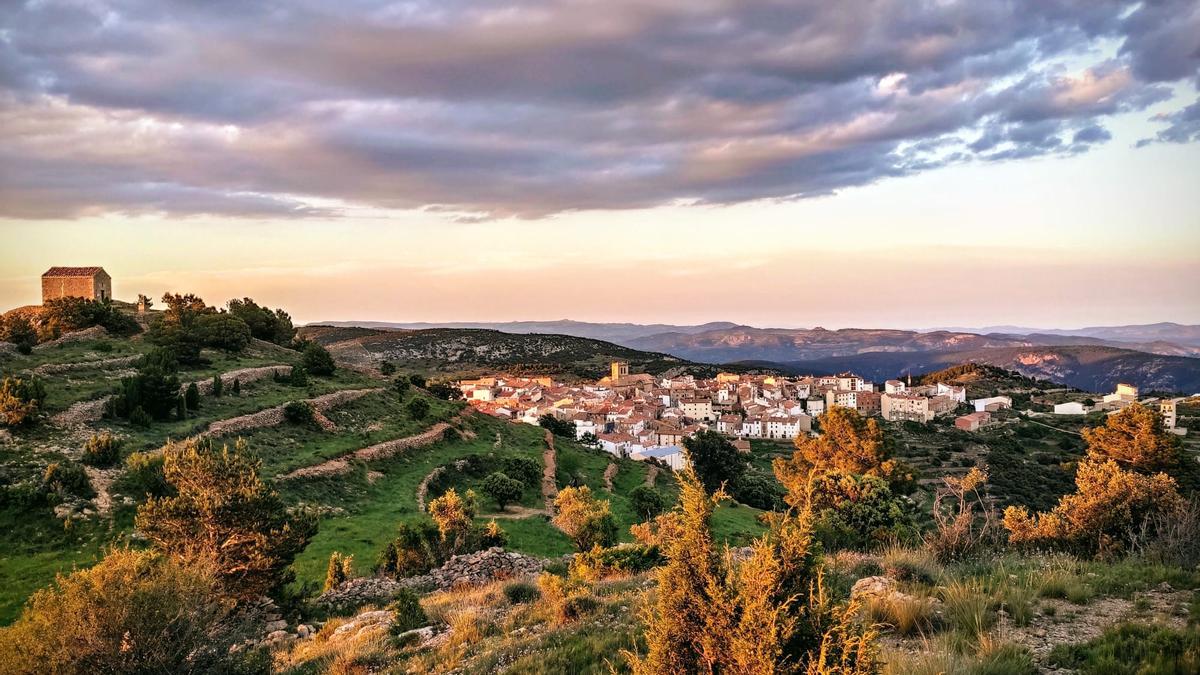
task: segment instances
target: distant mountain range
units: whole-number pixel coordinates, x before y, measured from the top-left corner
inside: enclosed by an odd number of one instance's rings
[[[537,368],[565,367],[570,359],[580,359],[575,375],[601,370],[606,359],[618,358],[650,366],[642,372],[655,372],[683,365],[695,369],[701,364],[732,364],[777,368],[796,373],[854,371],[873,379],[884,379],[911,372],[915,374],[966,362],[986,363],[1091,391],[1107,391],[1118,381],[1132,382],[1140,387],[1194,393],[1200,388],[1200,327],[1168,323],[1134,326],[1115,326],[1065,330],[1028,329],[1012,326],[994,326],[978,330],[812,329],[757,328],[725,322],[690,325],[576,322],[576,320],[440,324],[371,322],[329,322],[323,330],[352,331],[337,336],[363,337],[363,345],[401,357],[406,353],[432,364],[441,358],[484,366],[520,363],[524,359]],[[576,342],[570,338],[595,341],[599,344]],[[405,345],[422,344],[415,352]]]

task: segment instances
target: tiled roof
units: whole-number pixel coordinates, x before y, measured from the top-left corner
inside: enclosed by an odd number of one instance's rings
[[[46,277],[91,277],[99,273],[104,271],[102,267],[52,267],[41,276]]]

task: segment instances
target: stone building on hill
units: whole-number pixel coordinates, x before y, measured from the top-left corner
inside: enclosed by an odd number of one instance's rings
[[[112,280],[102,267],[52,267],[42,275],[42,300],[43,304],[50,300],[67,297],[80,297],[91,300],[107,300],[112,298]]]

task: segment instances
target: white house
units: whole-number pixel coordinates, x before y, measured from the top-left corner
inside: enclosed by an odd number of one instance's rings
[[[1012,401],[1010,397],[1004,396],[996,396],[987,398],[975,399],[971,401],[974,407],[976,412],[992,412],[1002,409],[1008,409],[1012,407]]]
[[[741,430],[739,435],[748,437],[761,438],[763,431],[762,422],[760,418],[755,417],[751,418],[747,418],[742,421]]]
[[[677,446],[653,446],[655,447],[644,448],[636,451],[631,454],[632,459],[642,461],[653,458],[663,462],[673,470],[680,471],[688,466],[688,462],[683,449]]]
[[[949,385],[941,383],[937,383],[936,395],[942,396],[946,396],[956,403],[966,403],[966,388],[963,386]]]
[[[1082,402],[1067,402],[1054,405],[1054,414],[1059,415],[1083,415],[1086,411]]]

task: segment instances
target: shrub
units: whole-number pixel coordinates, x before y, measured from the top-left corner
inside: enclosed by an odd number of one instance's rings
[[[14,625],[0,631],[0,660],[6,673],[89,673],[244,672],[244,655],[229,648],[252,634],[252,628],[239,621],[219,595],[216,581],[204,570],[183,566],[148,551],[111,550],[95,567],[59,576],[54,586],[36,592]]]
[[[993,511],[985,501],[981,489],[986,485],[987,473],[980,468],[972,468],[964,477],[943,476],[943,486],[936,491],[932,506],[934,529],[923,536],[925,545],[939,561],[948,561],[963,558],[975,552],[982,544],[991,539],[994,529]],[[980,524],[976,506],[984,521]]]
[[[441,562],[438,550],[439,531],[430,521],[402,522],[398,527],[396,538],[387,544],[381,554],[375,570],[379,573],[397,579],[425,573]]]
[[[136,334],[141,329],[133,318],[123,313],[107,300],[91,300],[80,297],[71,296],[48,300],[42,305],[41,321],[54,334],[80,330],[94,326],[100,326],[110,333],[124,336]]]
[[[388,609],[392,612],[393,622],[390,630],[393,635],[397,635],[401,633],[428,625],[429,621],[415,593],[409,589],[401,589],[393,601],[389,604]]]
[[[616,547],[602,548],[597,546],[588,551],[577,554],[572,560],[571,574],[592,582],[613,576],[634,574],[650,570],[664,563],[665,559],[656,546],[638,545],[624,545]]]
[[[985,593],[981,584],[976,581],[954,581],[942,588],[940,592],[943,603],[944,616],[950,625],[966,635],[975,636],[988,631],[995,624],[997,616],[993,608],[991,598]]]
[[[410,417],[415,420],[422,420],[430,413],[430,404],[423,398],[417,398],[411,399],[405,407]]]
[[[830,549],[875,546],[911,538],[914,530],[912,523],[900,499],[893,494],[886,480],[875,476],[831,472],[821,474],[812,481],[811,506],[815,515],[814,530],[819,539]]]
[[[649,520],[663,512],[667,505],[667,499],[658,491],[648,485],[640,485],[628,493],[630,504],[636,514],[644,520]]]
[[[1200,631],[1193,629],[1181,631],[1165,626],[1154,626],[1126,623],[1107,629],[1103,635],[1085,643],[1057,645],[1051,652],[1048,661],[1054,666],[1075,670],[1084,675],[1116,674],[1179,675],[1200,672]]]
[[[86,443],[81,458],[82,463],[97,467],[110,467],[119,460],[121,443],[111,433],[105,432],[100,434],[93,434]]]
[[[900,581],[919,583],[928,585],[934,583],[940,575],[940,570],[931,555],[924,550],[908,548],[894,545],[884,550],[881,561],[882,573]]]
[[[142,494],[157,496],[163,496],[169,493],[171,489],[170,484],[166,480],[163,469],[164,457],[163,453],[140,452],[133,452],[125,459],[126,473],[124,479]]]
[[[1020,545],[1046,545],[1093,553],[1111,553],[1125,549],[1139,532],[1145,532],[1161,515],[1178,513],[1183,505],[1174,480],[1163,473],[1147,476],[1121,469],[1114,460],[1102,461],[1088,460],[1080,463],[1076,477],[1077,492],[1063,497],[1053,511],[1032,515],[1022,507],[1008,507],[1004,513],[1003,524],[1009,532],[1009,542]]]
[[[538,418],[538,424],[544,429],[551,432],[553,435],[571,439],[575,439],[575,426],[571,421],[560,419],[551,413],[545,413]]]
[[[524,484],[500,472],[494,472],[485,478],[482,484],[482,490],[496,502],[502,511],[508,504],[519,500],[524,490]]]
[[[284,419],[290,423],[302,426],[314,426],[316,422],[316,414],[312,404],[307,401],[290,401],[284,405],[283,412]]]
[[[41,408],[46,396],[44,385],[38,379],[27,380],[5,377],[0,384],[0,427],[14,428],[29,423]]]
[[[248,327],[252,337],[282,345],[288,345],[296,334],[290,316],[283,309],[277,309],[273,311],[266,307],[260,306],[251,298],[231,299],[227,304],[229,314],[243,321]]]
[[[821,435],[815,438],[805,434],[798,435],[794,442],[796,450],[791,459],[775,459],[775,473],[788,491],[800,495],[793,486],[798,482],[802,483],[811,471],[835,471],[845,473],[887,476],[893,473],[896,464],[887,460],[882,432],[876,419],[863,417],[852,408],[836,406],[821,416]]]
[[[481,550],[494,547],[505,547],[508,543],[508,534],[497,524],[495,520],[491,520],[485,525],[481,527],[473,525],[472,532],[471,542],[468,546],[469,550]]]
[[[461,399],[462,395],[461,390],[457,387],[450,383],[442,382],[438,382],[428,386],[427,391],[433,396],[440,399],[452,401]]]
[[[219,374],[214,374],[211,387],[211,395],[214,397],[221,397],[223,394],[223,382]]]
[[[201,342],[205,346],[234,353],[241,352],[248,345],[251,338],[251,333],[249,328],[243,320],[229,313],[214,313],[199,316],[196,321],[195,328]]]
[[[288,567],[316,533],[317,519],[307,511],[290,513],[279,495],[258,478],[259,462],[248,457],[244,442],[240,441],[232,451],[226,446],[218,450],[210,442],[193,440],[164,447],[164,473],[166,480],[176,492],[174,496],[152,497],[138,508],[135,525],[156,548],[184,562],[199,561],[209,565],[228,592],[239,597],[255,597],[290,580]]]
[[[234,397],[240,397],[241,391],[240,378],[235,378],[233,382],[231,391]]]
[[[335,363],[330,353],[322,346],[314,342],[309,342],[304,349],[302,355],[301,363],[305,371],[316,376],[328,376],[333,374],[336,369]]]
[[[130,425],[136,428],[147,429],[151,426],[152,420],[151,416],[144,410],[142,406],[138,405],[132,409],[128,417],[128,421]]]
[[[337,588],[343,583],[353,576],[352,566],[353,556],[347,556],[337,551],[333,551],[330,556],[327,567],[327,571],[323,587],[323,593]]]
[[[1088,447],[1088,455],[1097,461],[1112,460],[1141,471],[1155,471],[1175,466],[1179,460],[1178,439],[1164,428],[1161,415],[1156,411],[1135,403],[1107,417],[1103,426],[1083,429],[1082,436]]]
[[[871,623],[888,625],[897,635],[908,636],[916,634],[927,635],[933,631],[935,618],[933,599],[926,597],[917,597],[896,593],[892,594],[872,597],[864,607],[865,616]]]
[[[400,396],[403,397],[410,387],[411,383],[409,379],[402,377],[398,377],[393,380],[392,387],[395,392]]]
[[[288,384],[293,387],[308,387],[308,379],[306,371],[302,366],[292,366],[288,379]]]
[[[543,468],[540,462],[528,457],[508,456],[501,458],[501,465],[503,473],[522,482],[529,487],[539,487],[543,474]]]
[[[726,437],[714,431],[702,431],[684,440],[684,446],[687,452],[687,456],[704,486],[711,493],[716,492],[722,485],[734,483],[745,472],[746,462],[738,451]]]
[[[19,352],[23,354],[30,354],[37,341],[37,333],[28,317],[19,313],[14,313],[6,318],[0,315],[0,340],[15,344]]]
[[[439,497],[430,501],[426,509],[437,527],[443,546],[446,550],[456,552],[462,550],[469,534],[477,509],[476,494],[470,489],[461,497],[453,487]]]
[[[391,361],[383,360],[380,364],[379,369],[381,374],[385,376],[389,376],[393,375],[397,371],[395,366]]]
[[[200,396],[198,386],[193,382],[188,385],[185,391],[184,399],[186,408],[190,411],[198,410],[200,406]]]
[[[755,508],[768,511],[780,510],[784,507],[783,492],[778,483],[769,475],[754,471],[747,471],[734,480],[730,486],[731,494],[737,501]]]
[[[173,351],[160,347],[151,350],[140,359],[137,367],[138,372],[135,376],[123,378],[117,391],[106,407],[106,414],[112,417],[130,418],[137,407],[151,418],[162,421],[168,419],[172,411],[176,409],[180,386],[177,374],[178,362]]]
[[[558,606],[557,619],[559,623],[568,623],[577,621],[593,613],[601,606],[599,601],[594,597],[590,595],[576,595],[568,598]]]
[[[424,388],[426,385],[426,380],[422,375],[414,373],[409,376],[408,379],[411,385],[418,388]]]
[[[571,538],[579,551],[587,551],[598,545],[602,547],[610,546],[615,543],[617,531],[616,523],[610,511],[610,503],[606,500],[599,500],[594,497],[589,487],[568,487],[559,492],[555,500],[554,524]]]
[[[535,602],[541,598],[541,593],[536,585],[528,582],[520,581],[514,581],[508,583],[503,586],[503,592],[508,602],[514,605]]]

